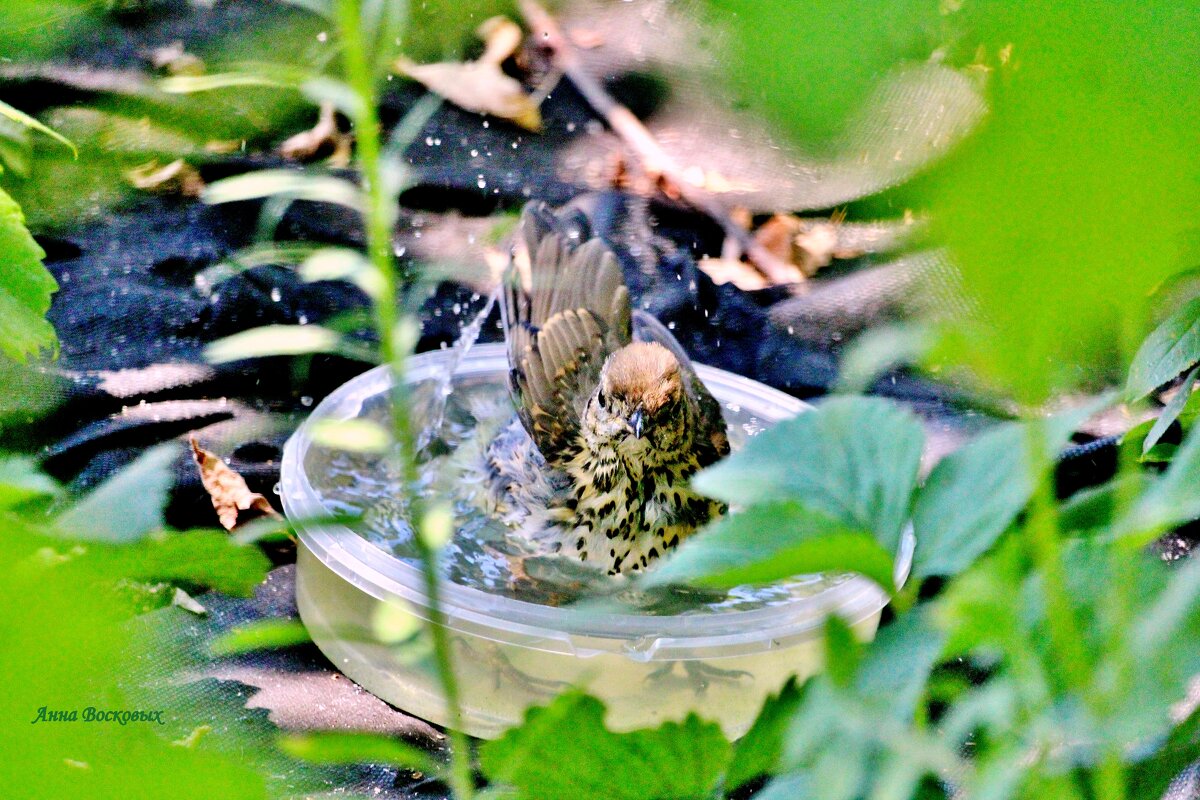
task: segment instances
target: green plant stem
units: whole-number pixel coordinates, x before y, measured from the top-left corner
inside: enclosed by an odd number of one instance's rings
[[[1057,502],[1054,494],[1053,473],[1047,467],[1050,455],[1046,452],[1045,435],[1035,420],[1028,425],[1028,446],[1035,487],[1025,528],[1025,539],[1032,559],[1041,573],[1046,601],[1052,653],[1051,673],[1055,675],[1060,689],[1085,689],[1090,679],[1091,669],[1067,587],[1062,558]]]
[[[337,0],[338,21],[344,48],[344,61],[348,81],[362,101],[360,112],[354,120],[359,164],[367,200],[366,227],[369,259],[380,275],[382,292],[374,306],[382,360],[391,367],[393,388],[393,432],[400,449],[400,456],[406,487],[416,487],[417,477],[415,437],[409,420],[405,376],[406,347],[397,346],[400,332],[397,310],[398,281],[391,251],[391,233],[395,218],[394,200],[385,184],[375,78],[369,65],[361,27],[361,10],[359,0]],[[474,783],[471,770],[469,742],[462,730],[462,714],[456,675],[453,670],[450,644],[441,603],[440,579],[437,572],[437,555],[420,532],[423,517],[420,499],[410,492],[411,501],[410,512],[430,607],[429,632],[432,640],[436,665],[447,707],[448,731],[451,742],[449,783],[453,794],[461,800],[470,800],[474,795]]]
[[[1097,800],[1125,800],[1127,796],[1126,776],[1123,762],[1119,751],[1110,751],[1100,762],[1092,774],[1092,781],[1093,793]]]

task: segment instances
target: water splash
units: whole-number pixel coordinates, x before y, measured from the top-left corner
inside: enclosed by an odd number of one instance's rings
[[[499,285],[489,295],[483,307],[470,322],[462,328],[459,336],[451,348],[445,373],[440,376],[435,385],[425,414],[429,422],[422,430],[417,441],[417,453],[429,454],[435,444],[441,441],[445,421],[447,401],[453,390],[453,382],[460,365],[478,339],[483,325],[494,307],[500,292]]]

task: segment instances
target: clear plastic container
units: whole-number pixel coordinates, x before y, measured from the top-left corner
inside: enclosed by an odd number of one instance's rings
[[[452,583],[443,584],[443,606],[459,679],[466,733],[491,739],[521,721],[527,707],[544,704],[567,687],[581,687],[607,703],[609,728],[620,731],[655,726],[666,720],[679,720],[691,712],[719,723],[731,738],[745,733],[766,696],[778,690],[790,676],[806,677],[821,668],[823,619],[832,612],[847,621],[864,641],[873,637],[886,596],[872,581],[855,576],[803,597],[762,608],[673,616],[588,612],[535,604]],[[444,725],[448,718],[437,681],[409,656],[365,635],[382,603],[424,620],[429,616],[421,571],[345,527],[322,524],[299,527],[297,599],[301,617],[318,645],[336,667],[377,696],[414,715]],[[319,419],[351,419],[359,416],[366,402],[388,391],[390,376],[379,367],[350,381],[321,402],[284,448],[281,487],[283,505],[290,519],[303,521],[328,513],[320,489],[321,475],[308,475],[312,425]],[[697,364],[701,378],[720,401],[748,409],[763,422],[776,422],[805,410],[805,404],[771,388],[724,371]],[[457,366],[456,379],[505,378],[508,364],[501,344],[474,347]],[[418,355],[410,361],[408,379],[415,383],[443,377],[451,359],[449,350]],[[912,541],[910,534],[896,566],[897,585],[903,582],[911,561]]]

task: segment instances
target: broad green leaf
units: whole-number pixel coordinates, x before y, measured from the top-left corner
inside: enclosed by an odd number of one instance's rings
[[[1163,651],[1179,633],[1191,628],[1193,621],[1189,619],[1200,605],[1200,561],[1191,559],[1172,572],[1163,591],[1159,593],[1132,624],[1131,631],[1135,653],[1141,660],[1148,661],[1156,655],[1156,651]]]
[[[850,397],[827,400],[814,410],[784,421],[750,440],[742,450],[697,475],[692,482],[699,491],[734,505],[792,501],[837,520],[851,529],[872,532],[882,547],[894,554],[909,512],[911,493],[916,480],[924,438],[920,423],[910,414],[893,403],[873,398]]]
[[[797,800],[814,797],[814,778],[808,771],[792,771],[774,777],[758,792],[752,796],[757,800]]]
[[[803,698],[803,688],[797,686],[794,679],[790,679],[777,694],[768,697],[749,731],[734,746],[733,757],[725,777],[726,790],[734,790],[753,779],[776,772],[783,747],[783,740],[788,727]]]
[[[159,684],[168,684],[161,638],[149,645],[129,622],[127,603],[111,588],[126,581],[145,544],[115,545],[64,542],[44,525],[14,524],[4,518],[4,558],[0,558],[0,609],[4,609],[0,655],[8,684],[0,696],[0,716],[10,721],[0,727],[0,782],[6,797],[98,798],[183,797],[261,800],[268,795],[262,757],[270,752],[243,736],[250,713],[238,702],[235,715],[216,717],[213,708],[187,708],[198,692],[175,685],[151,702],[140,697],[151,671]],[[162,723],[84,723],[84,708],[160,711]],[[41,708],[78,711],[78,722],[29,724]],[[211,724],[217,732],[195,748],[170,744],[200,724]],[[42,557],[42,553],[61,549],[60,558]]]
[[[102,556],[125,576],[136,580],[177,582],[209,588],[235,596],[249,596],[263,580],[271,566],[269,559],[256,547],[237,543],[224,531],[198,529],[185,532],[158,533],[131,544],[114,544],[100,543],[89,545],[89,551]]]
[[[0,188],[0,354],[20,362],[44,350],[56,350],[57,340],[53,327],[44,317],[50,306],[51,296],[58,288],[57,282],[42,265],[44,252],[27,230],[21,209],[5,191]]]
[[[1174,727],[1170,734],[1151,756],[1131,765],[1128,771],[1131,796],[1138,798],[1162,798],[1168,796],[1167,789],[1185,770],[1196,762],[1197,754],[1200,750],[1200,709],[1194,709],[1181,723]]]
[[[1173,422],[1178,419],[1193,396],[1193,388],[1197,378],[1200,374],[1200,366],[1192,369],[1179,386],[1175,394],[1162,410],[1142,442],[1142,455],[1146,456],[1158,442]]]
[[[1027,504],[1037,482],[1050,466],[1049,459],[1062,448],[1077,425],[1094,409],[1089,408],[1048,419],[1025,423],[1005,423],[985,433],[939,462],[918,494],[913,509],[914,529],[917,541],[913,570],[916,577],[957,574],[988,550]],[[1044,441],[1040,463],[1033,463],[1030,438],[1034,434]]]
[[[1066,3],[1038,0],[1015,3],[966,1],[953,19],[964,27],[961,38],[965,62],[977,51],[989,71],[990,116],[980,131],[937,170],[914,201],[928,203],[932,235],[947,246],[978,314],[957,328],[949,353],[1027,401],[1040,402],[1056,391],[1094,381],[1105,370],[1121,370],[1116,357],[1124,329],[1140,321],[1149,292],[1176,271],[1189,266],[1183,244],[1194,229],[1200,170],[1200,108],[1191,100],[1200,93],[1200,72],[1194,69],[1194,43],[1200,36],[1200,15],[1176,0],[1149,0],[1134,10],[1101,3]],[[1144,394],[1161,376],[1172,377],[1192,363],[1183,357],[1173,363],[1147,357],[1129,389]],[[1112,31],[1121,30],[1121,46],[1113,47]]]
[[[883,374],[897,367],[918,362],[931,348],[935,340],[934,333],[928,326],[917,323],[904,323],[870,329],[855,339],[847,348],[839,366],[837,392],[851,394],[865,392]]]
[[[284,735],[279,741],[280,748],[290,756],[308,761],[325,764],[385,764],[436,775],[442,769],[430,754],[397,738],[377,734],[339,731],[329,732]]]
[[[1126,388],[1127,399],[1131,401],[1142,398],[1158,387],[1174,379],[1181,373],[1200,361],[1200,297],[1190,300],[1169,316],[1143,341],[1130,367]]]
[[[483,770],[491,782],[513,786],[525,800],[654,800],[709,796],[730,759],[731,747],[716,724],[703,722],[692,714],[681,723],[667,722],[658,728],[615,734],[604,726],[605,707],[599,700],[577,692],[570,692],[557,698],[550,706],[528,710],[523,725],[509,730],[499,739],[482,744],[479,755]]]
[[[26,456],[10,456],[0,455],[0,510],[7,510],[27,501],[41,497],[53,497],[60,493],[61,489],[57,483],[38,468],[34,459]]]
[[[918,607],[881,629],[873,641],[867,647],[855,679],[856,690],[863,696],[881,699],[892,716],[899,720],[910,720],[923,694],[931,672],[943,650],[946,636],[931,623],[927,609]]]
[[[1150,488],[1154,482],[1154,477],[1140,470],[1117,478],[1102,485],[1082,490],[1074,494],[1061,504],[1059,511],[1059,524],[1062,531],[1077,533],[1099,531],[1112,524],[1120,498],[1139,496]]]
[[[374,361],[372,351],[367,345],[347,339],[336,332],[318,325],[269,325],[240,332],[215,341],[204,348],[205,359],[214,364],[253,358],[331,353],[363,361]]]
[[[181,451],[175,443],[166,443],[150,449],[58,515],[56,523],[63,531],[80,538],[99,541],[120,542],[133,542],[164,526],[163,512],[174,477],[172,468]]]
[[[926,36],[939,20],[937,3],[926,0],[884,0],[869,4],[844,3],[837,0],[811,0],[801,8],[787,3],[763,3],[752,0],[708,0],[715,20],[732,34],[727,53],[728,73],[740,101],[754,110],[761,110],[807,147],[826,148],[839,137],[851,115],[862,108],[878,86],[883,75],[908,58],[927,56]]]
[[[267,618],[236,627],[219,636],[210,643],[210,652],[217,657],[233,655],[260,650],[289,647],[310,642],[311,638],[307,630],[299,620]]]
[[[1168,528],[1200,517],[1200,493],[1196,490],[1200,482],[1200,428],[1194,427],[1176,451],[1169,467],[1155,483],[1137,499],[1133,506],[1114,526],[1114,535],[1128,539],[1131,545],[1138,546],[1151,540]]]
[[[843,522],[812,511],[794,502],[775,502],[754,506],[744,511],[731,513],[687,540],[662,564],[646,574],[644,581],[649,587],[677,583],[727,588],[749,583],[767,583],[798,575],[828,572],[856,572],[872,579],[887,591],[893,590],[894,555],[882,547],[871,533],[849,527]]]
[[[826,655],[825,660],[825,673],[834,684],[841,687],[848,687],[853,680],[863,657],[863,648],[851,627],[839,617],[834,614],[826,618],[824,641]]]

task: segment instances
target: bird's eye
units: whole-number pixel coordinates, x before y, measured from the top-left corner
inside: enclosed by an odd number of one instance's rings
[[[608,411],[608,402],[606,394],[603,391],[598,394],[598,402],[601,408]]]

